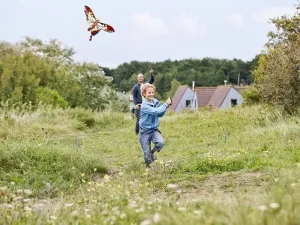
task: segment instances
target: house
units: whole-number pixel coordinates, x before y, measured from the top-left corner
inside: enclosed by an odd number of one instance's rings
[[[198,110],[199,108],[204,107],[209,105],[213,108],[228,108],[233,107],[233,106],[242,104],[243,100],[242,96],[233,86],[229,85],[219,85],[221,86],[213,87],[199,87],[195,88],[195,94],[193,98],[193,108],[194,110]]]
[[[184,109],[191,108],[191,103],[194,95],[194,91],[187,85],[182,85],[180,86],[179,86],[176,92],[172,98],[172,104],[169,108],[169,110],[177,112],[182,112]]]
[[[170,107],[170,109],[177,112],[181,112],[185,109],[190,109],[197,110],[202,107],[209,106],[215,109],[222,108],[227,108],[242,104],[243,102],[243,98],[241,94],[237,89],[230,85],[222,85],[215,87],[197,87],[193,90],[186,85],[183,85],[178,88],[176,92],[172,98],[172,104]]]

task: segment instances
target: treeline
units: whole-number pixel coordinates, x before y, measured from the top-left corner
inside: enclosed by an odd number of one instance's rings
[[[114,108],[114,110],[127,110],[127,102],[123,101],[111,86],[111,79],[108,79],[103,70],[99,65],[92,63],[76,63],[72,58],[75,53],[72,48],[64,47],[58,40],[50,40],[49,43],[44,43],[40,40],[27,37],[22,41],[14,44],[6,42],[0,42],[0,101],[11,105],[16,104],[31,104],[33,107],[39,104],[45,104],[57,107],[78,107],[89,108],[95,110],[102,110]]]
[[[253,60],[245,62],[245,61],[238,59],[231,59],[233,60],[224,59],[206,58],[200,59],[168,60],[161,62],[143,62],[133,61],[129,63],[123,63],[116,68],[111,70],[108,68],[104,68],[104,70],[109,76],[113,76],[113,86],[118,90],[127,92],[131,90],[136,81],[136,77],[139,72],[145,74],[146,78],[150,78],[149,71],[151,68],[155,70],[155,84],[160,97],[164,98],[176,89],[177,86],[181,84],[186,84],[191,86],[194,80],[196,86],[215,86],[224,84],[224,80],[227,80],[227,84],[242,85],[248,85],[252,84],[253,80],[251,72],[256,68],[259,56],[256,56]]]

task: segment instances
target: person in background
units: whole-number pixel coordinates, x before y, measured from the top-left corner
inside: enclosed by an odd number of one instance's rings
[[[132,91],[133,100],[135,107],[136,123],[135,128],[135,132],[137,136],[139,133],[139,129],[140,111],[140,107],[142,103],[143,99],[141,93],[141,86],[144,82],[145,83],[153,84],[155,80],[153,71],[154,72],[151,68],[150,73],[151,76],[149,81],[144,81],[144,75],[141,73],[137,75],[137,83],[133,86]]]
[[[130,106],[130,110],[132,118],[134,118],[135,114],[135,106],[133,101],[133,97],[131,94],[129,98]]]

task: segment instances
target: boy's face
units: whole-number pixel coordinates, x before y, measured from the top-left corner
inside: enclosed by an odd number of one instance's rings
[[[148,87],[150,88],[147,88],[145,95],[145,98],[148,100],[153,100],[154,94],[154,89],[152,87]]]

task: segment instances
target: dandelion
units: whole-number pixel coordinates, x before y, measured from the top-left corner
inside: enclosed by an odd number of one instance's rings
[[[159,213],[155,213],[153,216],[153,222],[155,223],[159,223],[160,221],[160,214]]]
[[[278,203],[270,203],[269,207],[270,205],[270,208],[275,209],[279,208],[280,207]]]

